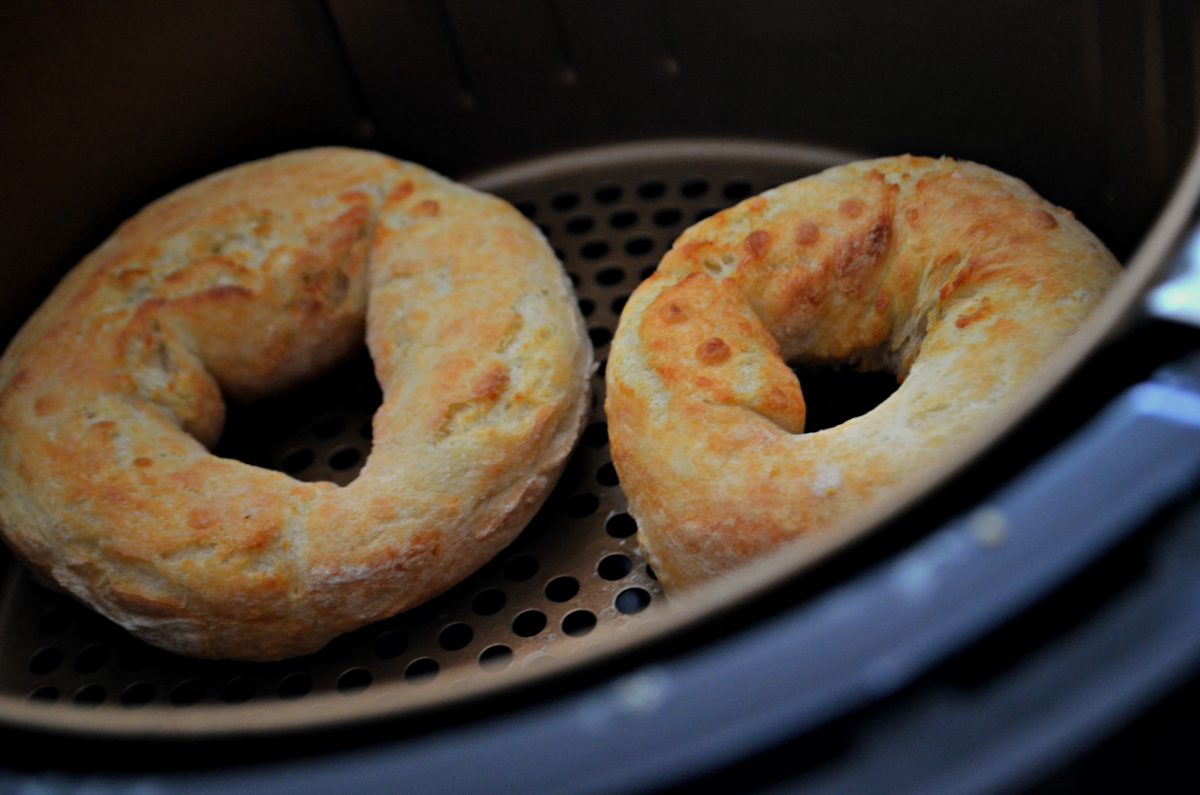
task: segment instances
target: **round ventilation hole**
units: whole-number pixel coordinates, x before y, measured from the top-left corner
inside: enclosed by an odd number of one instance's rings
[[[477,593],[472,602],[472,611],[481,616],[490,616],[496,614],[505,606],[507,599],[506,594],[498,589],[486,589]]]
[[[76,692],[74,696],[74,701],[77,705],[84,706],[93,706],[103,703],[107,697],[107,690],[102,686],[98,684],[91,684],[83,687]]]
[[[287,699],[301,698],[311,692],[313,684],[311,678],[305,673],[294,673],[286,676],[280,681],[276,689],[276,693],[280,698]]]
[[[599,448],[608,444],[607,425],[605,422],[597,422],[588,425],[581,436],[582,443],[590,447]]]
[[[62,664],[65,658],[65,652],[59,647],[48,647],[40,650],[31,658],[29,666],[31,672],[37,675],[45,675],[57,670]]]
[[[517,582],[525,581],[531,578],[537,573],[539,566],[537,559],[530,555],[527,554],[514,557],[506,564],[504,571],[506,577],[511,580]]]
[[[624,193],[620,185],[607,185],[599,188],[594,192],[594,197],[595,201],[601,204],[610,204],[619,200]]]
[[[422,684],[433,680],[439,673],[440,667],[436,660],[429,658],[418,658],[410,663],[406,668],[404,673],[404,677],[406,681],[412,684]]]
[[[595,627],[597,623],[596,615],[590,611],[581,609],[569,613],[562,619],[561,626],[564,633],[573,637],[581,637],[591,632]]]
[[[446,626],[439,635],[438,640],[439,646],[446,651],[456,651],[465,648],[472,640],[474,636],[474,630],[467,624],[459,622]]]
[[[637,587],[626,589],[619,593],[614,601],[614,605],[620,613],[628,615],[639,613],[645,609],[651,602],[651,597],[648,591]]]
[[[568,601],[573,598],[579,593],[580,587],[579,581],[575,577],[564,575],[553,579],[546,585],[544,593],[548,600],[559,603]]]
[[[123,690],[120,696],[120,703],[124,706],[133,708],[144,706],[154,700],[156,694],[154,686],[148,682],[137,682],[130,685]]]
[[[179,683],[172,690],[169,697],[171,703],[178,706],[188,706],[196,704],[204,698],[205,692],[204,684],[200,680],[190,679]]]
[[[635,520],[627,513],[618,513],[613,515],[607,520],[605,528],[608,535],[614,538],[627,538],[635,534],[637,530],[637,525]]]
[[[606,580],[613,581],[619,580],[627,576],[632,569],[632,561],[628,556],[621,554],[611,554],[602,559],[597,567],[597,572],[599,576]]]
[[[257,691],[257,683],[249,677],[236,677],[225,684],[221,693],[221,699],[227,703],[243,703],[253,698]]]
[[[337,687],[338,691],[344,694],[358,693],[369,687],[373,679],[372,675],[369,670],[362,668],[351,668],[342,673],[337,680]]]
[[[508,667],[512,663],[513,657],[513,653],[510,647],[501,644],[497,644],[488,647],[481,652],[478,659],[480,667],[489,671],[494,671],[501,670]]]
[[[545,628],[547,621],[545,614],[537,610],[526,610],[515,617],[512,624],[512,632],[521,637],[532,637],[538,634]]]
[[[402,633],[393,630],[385,632],[378,637],[374,643],[373,650],[376,657],[384,660],[393,659],[401,654],[406,650],[408,645],[405,637]]]

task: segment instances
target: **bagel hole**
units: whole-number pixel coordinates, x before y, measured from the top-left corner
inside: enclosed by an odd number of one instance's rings
[[[846,367],[828,366],[795,365],[791,368],[799,380],[806,406],[805,432],[813,432],[835,427],[855,417],[862,416],[880,404],[898,388],[896,376],[888,371],[861,372]]]
[[[372,417],[382,402],[382,394],[368,353],[364,349],[325,374],[284,393],[246,404],[229,402],[226,407],[225,430],[212,452],[219,456],[282,472],[300,481],[329,481],[343,486],[357,477],[372,448]]]

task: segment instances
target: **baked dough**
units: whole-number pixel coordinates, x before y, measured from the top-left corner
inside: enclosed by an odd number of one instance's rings
[[[593,352],[564,271],[540,233],[511,206],[422,169],[372,152],[316,148],[229,169],[182,188],[141,211],[69,273],[15,337],[0,362],[0,524],[10,545],[32,568],[139,637],[162,648],[200,657],[271,660],[312,652],[341,633],[424,602],[474,571],[513,539],[546,497],[579,433],[588,404]],[[223,430],[224,396],[245,401],[285,390],[354,352],[362,343],[365,336],[385,398],[373,420],[373,449],[359,476],[347,486],[306,482],[209,453]]]
[[[1082,320],[1120,271],[1114,257],[1068,212],[1046,202],[1020,181],[978,164],[904,156],[844,165],[755,196],[692,227],[679,238],[651,278],[637,288],[623,311],[607,364],[607,413],[613,460],[639,529],[639,543],[663,585],[673,591],[731,570],[793,538],[833,531],[937,461],[945,449],[977,428],[996,407],[1020,389]],[[790,364],[837,364],[896,373],[900,388],[871,411],[830,429],[804,435],[805,402]]]

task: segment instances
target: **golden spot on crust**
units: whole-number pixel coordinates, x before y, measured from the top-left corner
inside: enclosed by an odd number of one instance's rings
[[[794,238],[797,245],[804,246],[809,246],[814,244],[820,239],[820,232],[819,228],[815,223],[808,221],[798,223],[795,229]]]
[[[135,467],[143,468],[151,466],[153,463],[152,459],[145,457],[137,457],[132,462]]]
[[[882,291],[877,295],[875,302],[875,308],[877,313],[883,314],[888,308],[890,304],[890,294]]]
[[[493,401],[497,400],[509,383],[510,379],[504,365],[496,363],[478,378],[473,386],[472,393],[473,398],[480,400]]]
[[[770,233],[764,230],[755,230],[746,237],[743,242],[744,249],[752,260],[757,260],[762,258],[769,251],[771,243],[771,237]]]
[[[1048,230],[1058,228],[1058,222],[1051,213],[1041,209],[1031,211],[1031,218],[1033,225],[1037,228]]]
[[[392,202],[397,202],[402,201],[409,197],[414,191],[414,186],[410,180],[404,180],[396,185],[390,192],[387,197],[387,201]]]
[[[685,310],[677,303],[672,302],[660,309],[660,314],[662,319],[665,323],[672,324],[683,322],[687,318]]]
[[[745,201],[745,208],[751,213],[761,213],[767,208],[767,200],[760,196],[756,196]]]
[[[991,303],[989,299],[985,297],[974,309],[958,317],[955,321],[955,326],[960,329],[964,328],[987,315],[991,309]]]
[[[857,199],[847,199],[840,204],[838,210],[842,215],[852,219],[860,217],[866,208],[864,203]]]
[[[703,364],[716,364],[727,360],[730,356],[732,352],[726,343],[720,338],[715,337],[707,340],[699,345],[696,350],[696,357]]]
[[[41,417],[47,416],[61,410],[64,404],[61,398],[56,395],[44,395],[36,399],[34,406],[34,412],[36,416]]]
[[[905,211],[905,218],[910,226],[916,227],[920,217],[920,213],[916,207],[908,207]]]
[[[420,202],[412,209],[411,214],[415,216],[428,217],[435,217],[439,214],[441,209],[440,205],[436,200],[428,199]]]

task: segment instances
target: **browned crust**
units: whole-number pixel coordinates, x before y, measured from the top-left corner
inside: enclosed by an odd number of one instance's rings
[[[0,525],[11,547],[36,570],[148,642],[192,656],[269,660],[315,651],[337,634],[419,604],[470,574],[515,537],[549,492],[579,432],[587,408],[592,349],[561,266],[540,234],[509,205],[441,178],[422,168],[366,151],[324,149],[290,153],[221,172],[177,191],[141,211],[69,274],[13,340],[0,363]],[[208,453],[221,432],[225,395],[247,400],[281,390],[324,369],[360,344],[364,328],[385,399],[374,420],[374,448],[360,476],[347,487],[299,481]]]
[[[639,527],[639,541],[667,589],[678,589],[730,570],[798,536],[832,531],[894,492],[980,424],[986,413],[1018,392],[1052,351],[1079,325],[1119,272],[1115,259],[1069,212],[1045,202],[1019,181],[978,164],[904,156],[850,164],[778,188],[719,213],[686,231],[625,307],[609,356],[606,404],[614,461]],[[804,406],[799,384],[786,362],[837,363],[894,371],[903,385],[874,411],[832,429],[803,435]],[[712,356],[719,339],[731,355]]]

